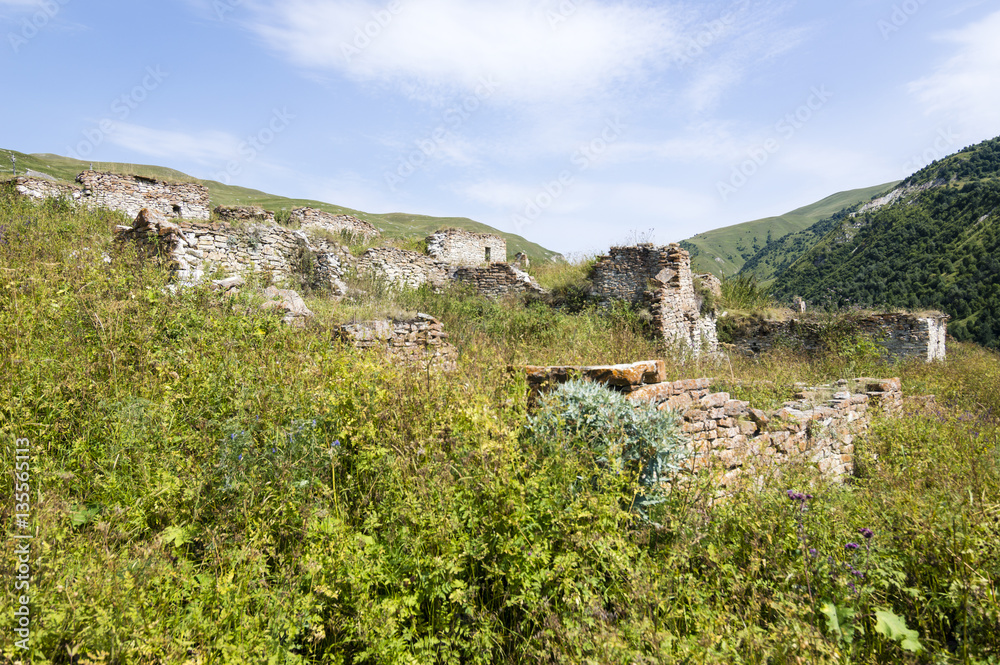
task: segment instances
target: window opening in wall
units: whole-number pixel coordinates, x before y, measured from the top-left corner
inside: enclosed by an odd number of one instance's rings
[[[489,263],[491,259],[491,248],[486,246],[485,251],[485,262]]]

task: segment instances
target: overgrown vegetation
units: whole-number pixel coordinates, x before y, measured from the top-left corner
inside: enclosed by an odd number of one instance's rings
[[[311,299],[317,318],[304,330],[290,330],[243,296],[225,301],[204,288],[167,290],[165,273],[123,254],[103,263],[114,224],[128,223],[120,214],[66,210],[5,197],[0,202],[0,433],[5,443],[0,475],[11,488],[16,437],[31,440],[31,653],[34,663],[400,663],[601,663],[998,662],[1000,658],[1000,521],[1000,357],[972,344],[951,345],[947,363],[886,365],[847,346],[817,359],[779,351],[755,360],[668,362],[671,378],[712,377],[747,396],[778,399],[794,381],[821,382],[852,374],[902,377],[907,394],[937,394],[936,402],[911,399],[905,419],[883,419],[855,443],[859,475],[844,485],[822,483],[807,469],[790,468],[720,503],[707,483],[691,476],[641,519],[623,498],[640,496],[639,469],[624,466],[620,481],[582,482],[602,473],[600,460],[570,433],[557,440],[530,434],[524,378],[507,364],[612,363],[662,356],[634,314],[560,311],[541,303],[489,302],[464,292],[382,291],[379,308],[429,312],[443,319],[461,354],[459,372],[446,376],[333,344],[333,325],[370,311],[361,299],[337,304]],[[8,536],[0,562],[11,595],[18,558]],[[25,658],[7,638],[0,649],[6,661]],[[7,610],[0,619],[3,635],[13,635],[14,617]],[[8,499],[0,510],[11,530],[15,505]]]

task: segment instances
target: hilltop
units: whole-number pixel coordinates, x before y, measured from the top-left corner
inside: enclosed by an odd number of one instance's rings
[[[209,189],[212,206],[225,205],[257,205],[273,212],[300,207],[316,208],[338,215],[350,215],[372,223],[386,236],[392,238],[421,239],[441,228],[458,228],[478,233],[493,233],[505,238],[510,256],[522,251],[534,262],[550,261],[559,255],[518,235],[504,232],[474,220],[462,217],[440,217],[398,212],[378,214],[361,211],[334,204],[315,200],[288,198],[248,188],[225,184],[212,180],[202,180],[170,168],[152,165],[140,165],[109,162],[92,162],[96,170],[150,177],[168,181],[197,183]],[[63,181],[72,182],[80,172],[90,167],[91,162],[50,154],[26,154],[11,150],[0,150],[0,152],[13,154],[16,159],[18,174],[23,174],[27,169],[49,175]]]
[[[899,181],[876,186],[839,192],[814,203],[781,215],[750,221],[697,234],[679,244],[691,253],[692,269],[696,272],[710,272],[718,276],[732,276],[741,271],[745,264],[768,245],[794,233],[802,231],[848,206],[867,201],[897,185]],[[759,279],[766,281],[773,276],[773,269],[763,269],[758,275]]]

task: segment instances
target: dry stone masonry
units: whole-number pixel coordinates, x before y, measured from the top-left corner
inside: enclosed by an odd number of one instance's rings
[[[275,224],[275,217],[273,213],[262,208],[263,207],[250,205],[244,206],[223,206],[219,205],[212,211],[220,220],[233,224],[243,224],[256,223]]]
[[[408,364],[427,365],[446,370],[455,370],[458,353],[457,349],[446,341],[447,336],[440,321],[428,314],[418,313],[415,318],[404,320],[381,320],[353,323],[340,326],[337,333],[339,339],[358,348],[383,348],[395,359]]]
[[[94,171],[83,171],[76,179],[83,187],[82,196],[87,205],[120,211],[131,217],[135,217],[143,207],[154,210],[169,218],[180,218],[192,220],[208,220],[210,216],[209,192],[204,186],[193,183],[173,183],[145,177]]]
[[[506,262],[507,251],[505,239],[497,235],[475,233],[453,228],[440,230],[427,237],[427,249],[429,255],[442,262],[455,265],[476,266],[498,262]]]
[[[461,266],[451,268],[448,272],[449,279],[462,283],[470,284],[478,294],[495,299],[514,294],[541,294],[545,291],[529,274],[507,263],[493,263],[487,266],[477,267]]]
[[[79,200],[83,194],[80,189],[70,184],[53,181],[46,178],[27,176],[18,176],[7,183],[7,187],[13,187],[14,191],[21,195],[32,199],[41,200],[52,198],[59,199]]]
[[[699,302],[694,290],[689,254],[678,245],[659,246],[642,244],[626,247],[612,247],[607,255],[599,258],[593,270],[591,295],[604,307],[615,301],[624,301],[634,305],[648,307],[652,313],[655,328],[668,346],[678,348],[697,356],[717,353],[718,344],[714,315],[701,315]]]
[[[178,282],[192,283],[218,271],[233,276],[248,272],[267,273],[273,282],[295,276],[297,280],[304,280],[313,288],[329,288],[334,295],[342,295],[346,289],[340,280],[342,276],[341,262],[347,250],[324,243],[311,244],[303,233],[278,226],[261,224],[237,229],[226,223],[201,224],[184,221],[172,222],[156,211],[142,209],[132,227],[119,227],[118,242],[135,242],[146,256],[160,256],[170,265]]]
[[[868,315],[845,319],[840,329],[831,329],[831,323],[821,315],[800,317],[782,321],[773,321],[762,319],[745,319],[730,327],[730,337],[735,349],[747,355],[756,355],[780,346],[811,352],[823,350],[826,337],[832,334],[862,334],[882,348],[890,360],[911,357],[922,357],[928,362],[946,359],[946,338],[948,315],[933,313],[922,316],[904,313]]]
[[[574,367],[525,367],[532,396],[574,377],[584,377],[624,393],[628,399],[648,401],[660,408],[673,410],[680,414],[691,457],[689,471],[711,470],[719,489],[731,489],[744,482],[757,482],[780,471],[781,466],[792,463],[805,463],[813,466],[826,477],[839,480],[853,473],[855,440],[866,431],[874,414],[897,414],[902,407],[902,388],[899,378],[842,380],[833,385],[813,387],[799,386],[794,401],[785,402],[781,408],[766,411],[755,408],[748,402],[734,399],[726,392],[712,392],[713,378],[664,381],[665,369],[662,361],[646,361],[629,365]]]
[[[325,231],[332,234],[338,234],[345,232],[367,240],[377,237],[381,234],[376,227],[368,222],[349,215],[335,215],[316,208],[300,207],[292,210],[289,217],[293,222],[297,222],[303,230],[315,229]]]

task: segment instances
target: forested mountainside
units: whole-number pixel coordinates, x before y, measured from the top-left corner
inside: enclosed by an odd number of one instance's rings
[[[970,147],[930,165],[912,175],[889,194],[857,209],[818,223],[814,229],[826,233],[812,248],[776,275],[774,295],[787,301],[797,294],[818,305],[879,307],[885,306],[940,309],[953,317],[948,330],[959,340],[972,340],[995,349],[1000,345],[1000,157],[1000,137]]]

